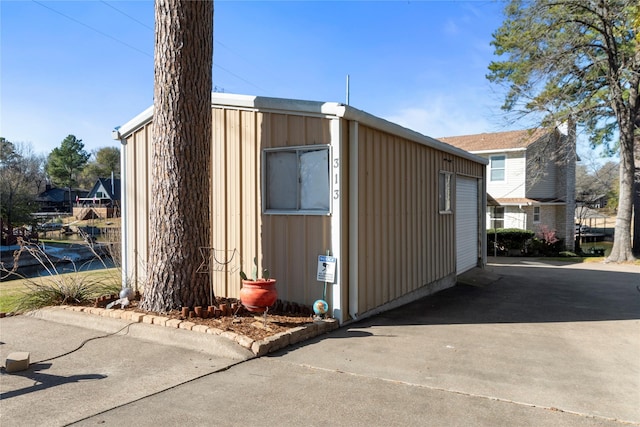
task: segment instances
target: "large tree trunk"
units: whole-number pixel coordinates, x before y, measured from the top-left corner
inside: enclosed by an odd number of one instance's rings
[[[634,150],[635,172],[634,182],[633,203],[633,243],[632,245],[633,251],[636,256],[640,256],[640,111],[636,116],[634,131]]]
[[[611,253],[606,261],[611,262],[617,262],[634,261],[635,257],[633,256],[631,234],[633,201],[634,179],[634,173],[633,132],[624,132],[628,129],[621,130],[620,141],[620,178],[619,201],[615,226],[614,244]]]
[[[633,241],[632,248],[636,257],[640,256],[640,160],[636,157],[636,162],[639,166],[635,168],[635,178],[633,200],[633,210],[634,214],[633,227]]]
[[[155,66],[152,171],[150,218],[150,248],[147,268],[148,274],[141,307],[146,310],[165,312],[185,306],[208,305],[209,278],[207,274],[198,274],[197,270],[202,261],[199,248],[210,246],[210,195],[211,107],[213,39],[213,1],[155,0],[155,45],[154,60]]]

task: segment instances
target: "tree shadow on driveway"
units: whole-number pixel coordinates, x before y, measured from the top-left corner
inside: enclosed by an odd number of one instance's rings
[[[66,376],[51,375],[41,372],[48,369],[53,365],[50,363],[36,363],[29,366],[28,370],[12,373],[6,373],[3,368],[2,376],[9,375],[18,376],[33,380],[33,385],[14,390],[7,391],[0,394],[0,400],[3,400],[54,387],[70,383],[74,383],[87,380],[95,380],[107,378],[107,375],[97,374],[86,374]]]

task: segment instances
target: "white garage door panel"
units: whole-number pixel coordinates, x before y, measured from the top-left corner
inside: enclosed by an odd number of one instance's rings
[[[455,208],[456,222],[456,236],[457,274],[460,274],[472,268],[476,267],[478,260],[478,229],[479,225],[478,214],[478,185],[476,179],[457,176],[456,181],[456,204]]]

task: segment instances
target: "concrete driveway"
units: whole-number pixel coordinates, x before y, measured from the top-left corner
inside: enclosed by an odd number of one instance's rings
[[[19,393],[6,386],[16,379],[4,373],[1,379],[0,422],[4,425],[123,425],[150,426],[179,425],[370,426],[374,425],[467,426],[640,426],[640,267],[597,264],[556,265],[528,259],[496,259],[482,273],[460,285],[401,308],[344,327],[336,331],[272,355],[239,363],[189,351],[118,336],[89,342],[78,351],[51,361],[50,372],[60,369],[63,378],[89,374],[105,376],[75,381],[54,382]],[[37,319],[15,322],[17,318],[0,320],[0,341],[14,349],[17,335],[24,350],[37,349],[39,343],[28,336],[28,329],[42,324]],[[85,329],[61,325],[51,325],[67,347],[74,348],[68,341],[92,335]],[[31,368],[24,376],[32,378]]]

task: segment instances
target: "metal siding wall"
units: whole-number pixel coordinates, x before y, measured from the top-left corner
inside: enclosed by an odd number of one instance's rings
[[[330,216],[263,215],[261,204],[261,157],[263,148],[331,143],[330,120],[324,118],[232,109],[214,108],[212,136],[212,244],[220,258],[225,258],[236,248],[237,254],[226,272],[211,272],[217,296],[237,297],[240,289],[238,270],[241,256],[246,270],[251,271],[254,256],[277,278],[280,299],[310,304],[322,295],[322,284],[316,281],[317,257],[332,246]],[[361,125],[358,135],[358,245],[356,264],[359,280],[358,300],[359,312],[364,312],[398,298],[427,284],[443,278],[455,271],[454,216],[438,214],[438,172],[445,168],[472,176],[483,177],[484,166]],[[132,280],[144,281],[148,251],[148,223],[151,168],[151,123],[129,137],[127,175],[128,219],[130,226],[128,245]],[[338,263],[346,296],[348,259],[344,256]],[[348,167],[348,146],[343,143],[342,168]],[[341,244],[346,255],[348,229],[346,225]],[[444,157],[453,158],[453,163],[443,162]],[[341,207],[346,214],[346,202]],[[343,223],[349,225],[346,215]]]
[[[358,312],[363,313],[399,298],[428,284],[444,278],[454,273],[456,268],[455,221],[454,215],[438,213],[438,179],[441,169],[482,178],[485,166],[391,135],[360,125],[358,147],[358,237]]]
[[[134,134],[132,147],[133,155],[133,169],[129,175],[130,179],[127,186],[129,206],[133,208],[129,210],[129,219],[134,228],[129,234],[132,240],[134,250],[130,251],[132,258],[129,265],[135,265],[135,271],[132,278],[140,290],[144,289],[147,273],[147,261],[149,249],[149,235],[148,231],[149,223],[150,192],[151,178],[150,174],[151,156],[151,133],[152,125],[148,124]]]
[[[222,109],[213,109],[212,114],[212,189],[211,210],[212,246],[216,251],[216,259],[224,257],[223,262],[227,262],[230,256],[227,251],[228,246],[227,241],[226,212],[227,208],[226,187],[226,147],[227,143],[226,136],[226,111]],[[211,279],[214,286],[215,295],[226,295],[228,291],[230,273],[218,272],[211,272]],[[239,264],[239,255],[235,254],[230,266],[231,270]]]
[[[136,215],[135,214],[137,207],[135,201],[136,164],[135,159],[135,135],[132,135],[127,139],[127,143],[121,148],[126,151],[127,163],[125,164],[127,180],[122,184],[126,186],[121,193],[126,199],[125,203],[127,204],[126,217],[121,219],[126,222],[128,229],[126,237],[125,245],[127,249],[121,255],[127,257],[127,280],[131,280],[137,290],[141,290],[137,282],[138,272],[138,261],[135,256],[136,248],[136,232],[137,228],[135,222]]]
[[[309,304],[322,296],[322,285],[315,280],[318,255],[323,254],[330,246],[330,218],[326,216],[276,215],[262,215],[261,184],[262,149],[274,147],[329,143],[328,120],[319,118],[228,109],[214,112],[214,151],[221,160],[214,159],[213,178],[214,211],[213,215],[214,247],[231,251],[235,248],[248,275],[252,272],[254,256],[258,258],[260,269],[267,268],[276,280],[280,299]],[[226,273],[213,273],[216,294],[220,296],[237,297],[240,289],[240,280],[237,270]],[[224,240],[215,234],[227,234]],[[216,205],[225,207],[216,209]]]

